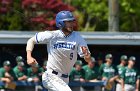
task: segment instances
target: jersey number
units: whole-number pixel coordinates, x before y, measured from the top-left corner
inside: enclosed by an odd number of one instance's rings
[[[70,53],[70,60],[74,59],[73,58],[73,53]]]

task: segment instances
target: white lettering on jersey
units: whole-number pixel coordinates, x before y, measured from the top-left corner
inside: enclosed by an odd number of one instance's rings
[[[75,44],[77,43],[73,42],[75,43],[71,42],[64,42],[60,41],[62,42],[58,42],[53,45],[54,50],[55,49],[60,48],[65,48],[74,50],[75,48]]]

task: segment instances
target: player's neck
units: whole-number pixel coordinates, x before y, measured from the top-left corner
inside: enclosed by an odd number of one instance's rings
[[[122,66],[124,66],[124,64],[122,63],[119,64]]]
[[[62,31],[65,35],[66,36],[67,36],[73,32],[62,30]]]
[[[134,67],[132,65],[128,65],[128,69],[129,67],[130,69]]]
[[[111,64],[110,62],[106,62],[106,63],[109,67]]]

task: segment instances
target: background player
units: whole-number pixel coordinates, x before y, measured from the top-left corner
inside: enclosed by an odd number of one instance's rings
[[[120,58],[120,63],[121,64],[117,65],[118,73],[120,75],[122,75],[123,70],[124,70],[127,63],[127,59],[128,60],[126,55],[122,55]],[[116,91],[122,91],[123,83],[122,84],[122,79],[119,77],[120,78],[116,79],[117,84],[116,85]]]
[[[74,22],[75,18],[74,17],[70,11],[60,11],[56,16],[56,26],[61,30],[50,31],[46,31],[37,33],[37,34],[28,40],[26,49],[27,53],[27,62],[29,65],[33,65],[37,63],[37,61],[33,58],[31,54],[35,43],[40,43],[42,42],[47,44],[48,53],[47,70],[43,75],[42,78],[44,87],[45,87],[50,91],[71,91],[71,90],[67,84],[69,81],[69,80],[68,76],[71,70],[77,59],[77,53],[82,57],[88,62],[91,61],[90,53],[88,49],[87,45],[85,41],[80,35],[80,34],[74,31],[73,30]]]
[[[102,76],[102,80],[105,81],[107,81],[107,85],[105,87],[105,91],[110,91],[114,90],[115,84],[114,83],[115,81],[118,77],[118,71],[117,70],[112,63],[113,62],[113,58],[112,54],[107,54],[105,57],[106,63],[105,63],[102,65],[101,66],[99,70],[100,75]]]
[[[131,56],[128,61],[128,65],[129,66],[125,67],[125,69],[122,74],[123,82],[124,82],[124,86],[123,91],[139,91],[139,83],[140,75],[138,69],[137,70],[134,66],[136,59],[134,56]]]

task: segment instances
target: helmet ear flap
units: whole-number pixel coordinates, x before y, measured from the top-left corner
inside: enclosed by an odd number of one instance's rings
[[[63,28],[65,25],[63,21],[59,21],[58,26],[58,27]]]

